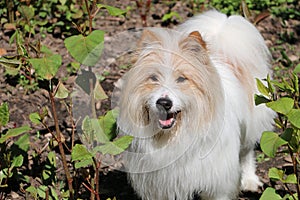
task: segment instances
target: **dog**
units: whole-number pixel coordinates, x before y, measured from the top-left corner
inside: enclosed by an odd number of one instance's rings
[[[255,106],[254,94],[259,93],[256,84],[255,78],[262,79],[271,73],[270,66],[271,56],[259,31],[249,22],[241,16],[227,16],[215,10],[210,10],[188,20],[173,30],[158,28],[150,28],[143,31],[138,46],[137,57],[132,67],[121,79],[119,107],[119,112],[117,123],[120,134],[135,136],[131,146],[124,154],[124,166],[128,173],[129,181],[140,198],[144,200],[185,200],[192,199],[195,195],[206,200],[225,200],[236,199],[240,191],[256,191],[262,184],[255,173],[256,169],[254,147],[262,132],[273,128],[274,112],[264,105]]]

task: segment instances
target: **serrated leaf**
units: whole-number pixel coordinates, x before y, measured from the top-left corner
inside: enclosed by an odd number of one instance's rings
[[[27,126],[24,126],[12,129],[9,129],[5,135],[1,136],[0,140],[0,144],[11,138],[18,136],[24,133],[25,132],[30,131],[31,129],[30,127],[26,125]]]
[[[67,98],[70,92],[69,91],[64,85],[63,83],[59,82],[58,86],[56,87],[58,87],[55,94],[55,97],[60,99]]]
[[[76,144],[72,150],[71,157],[73,162],[74,161],[78,161],[83,160],[92,159],[93,155],[89,152],[85,146],[80,144]]]
[[[8,104],[9,103],[5,102],[1,104],[0,109],[0,127],[2,126],[6,126],[9,120],[9,111]]]
[[[41,119],[40,115],[36,112],[34,113],[30,113],[29,117],[30,121],[34,123],[35,124],[40,124],[41,123]]]
[[[266,132],[263,132],[260,142],[260,145],[262,150],[267,156],[271,157],[275,157],[276,152],[279,147],[288,143],[288,142],[279,137],[277,133],[272,132],[268,131],[264,131]]]
[[[289,121],[295,126],[300,129],[300,109],[292,109],[287,115]]]
[[[268,88],[262,83],[262,81],[256,78],[257,87],[260,93],[265,96],[269,96]]]
[[[112,6],[101,4],[97,4],[97,7],[100,8],[104,8],[108,11],[111,16],[117,16],[122,15],[126,13],[126,11]]]
[[[72,36],[66,39],[65,40],[64,42],[67,49],[74,59],[75,59],[82,64],[89,66],[94,66],[98,61],[102,53],[102,52],[104,45],[104,32],[99,30],[96,30],[92,32],[87,36],[79,35]]]
[[[55,54],[52,55],[47,57],[39,58],[28,59],[30,60],[29,61],[32,65],[33,67],[36,71],[37,75],[43,79],[51,80],[56,74],[58,70],[62,63],[62,59],[61,55]]]
[[[268,187],[263,193],[259,200],[282,200],[281,196],[277,194],[275,189],[270,187]]]
[[[281,98],[276,101],[274,101],[266,103],[267,106],[273,110],[277,112],[285,115],[290,112],[294,105],[294,100],[290,98],[286,97],[282,97],[284,98]]]

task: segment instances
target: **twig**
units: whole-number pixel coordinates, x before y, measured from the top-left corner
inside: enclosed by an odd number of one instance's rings
[[[70,199],[73,200],[74,198],[73,192],[72,179],[67,163],[66,155],[65,154],[63,145],[62,140],[62,134],[60,130],[59,125],[56,109],[54,97],[52,91],[52,83],[50,79],[50,88],[48,92],[49,94],[52,109],[54,121],[55,122],[56,136],[59,148],[60,153],[62,158],[63,167],[65,172],[68,184],[68,186],[70,194]]]

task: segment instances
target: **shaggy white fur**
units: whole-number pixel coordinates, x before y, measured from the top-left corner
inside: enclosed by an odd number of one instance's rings
[[[235,199],[241,189],[255,191],[262,185],[255,173],[254,146],[263,131],[272,129],[274,113],[263,105],[254,106],[254,94],[258,93],[255,83],[255,78],[265,78],[270,71],[269,67],[270,55],[262,37],[253,25],[240,16],[227,16],[216,11],[208,11],[187,21],[175,30],[170,30],[155,28],[145,30],[141,38],[139,54],[134,65],[122,78],[121,94],[119,103],[120,113],[118,119],[118,124],[121,134],[132,134],[135,138],[130,148],[124,155],[124,164],[129,173],[130,182],[140,197],[144,200],[188,200],[196,193],[200,195],[202,199],[217,200],[224,200]]]

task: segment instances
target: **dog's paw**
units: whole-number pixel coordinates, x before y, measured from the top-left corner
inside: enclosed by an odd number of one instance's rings
[[[259,187],[262,187],[263,185],[263,183],[259,180],[258,176],[254,175],[255,176],[250,176],[242,178],[241,186],[241,190],[244,191],[249,191],[254,192],[258,191]]]

